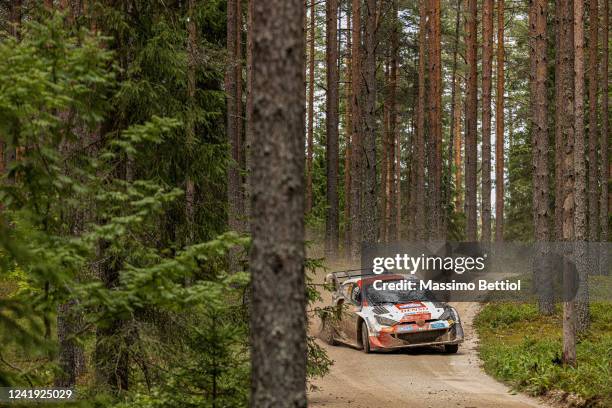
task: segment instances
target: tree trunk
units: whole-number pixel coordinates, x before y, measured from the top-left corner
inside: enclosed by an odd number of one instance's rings
[[[504,214],[504,114],[504,78],[505,74],[504,63],[505,58],[504,39],[504,26],[505,22],[504,17],[504,0],[497,0],[497,7],[498,11],[497,18],[498,29],[497,40],[497,69],[496,114],[496,143],[495,147],[496,179],[496,205],[495,242],[503,242]]]
[[[360,254],[361,249],[360,244],[362,239],[360,218],[361,214],[361,190],[363,152],[362,147],[362,111],[361,106],[362,102],[361,57],[361,0],[352,0],[352,13],[353,17],[352,38],[352,68],[351,66],[352,100],[352,124],[353,130],[352,137],[351,160],[351,253],[352,259],[358,259]]]
[[[376,32],[376,0],[366,0],[366,16],[364,48],[365,52],[364,59],[364,74],[365,78],[364,87],[365,92],[364,127],[363,149],[364,153],[363,190],[363,203],[360,214],[362,242],[367,243],[375,243],[378,237],[377,207],[376,138],[376,52],[377,45]]]
[[[242,199],[241,194],[240,167],[240,126],[238,106],[239,102],[237,99],[239,85],[237,74],[237,67],[239,64],[237,47],[239,35],[236,24],[238,4],[239,0],[228,0],[227,9],[227,56],[228,60],[226,66],[225,86],[227,101],[227,133],[230,149],[230,162],[228,166],[228,225],[231,230],[241,231],[240,218],[243,214],[241,206]]]
[[[382,116],[383,128],[381,145],[382,149],[381,159],[380,198],[380,234],[382,242],[388,242],[388,230],[390,214],[388,214],[390,205],[389,199],[390,187],[389,166],[390,168],[389,153],[389,98],[390,87],[389,80],[389,59],[385,56],[383,80],[384,86],[384,99],[382,104],[383,114]]]
[[[253,146],[252,211],[251,229],[253,240],[250,258],[253,293],[251,320],[251,354],[252,364],[250,404],[254,407],[306,407],[306,296],[304,274],[304,172],[303,149],[304,144],[303,53],[304,42],[303,29],[304,10],[302,0],[269,0],[254,3],[253,52],[253,92],[257,101],[253,111],[253,133],[256,141]]]
[[[443,237],[441,217],[443,217],[441,194],[442,188],[442,166],[441,143],[442,136],[441,131],[441,53],[440,0],[430,0],[429,9],[428,39],[429,71],[429,137],[431,150],[428,155],[430,165],[429,167],[431,187],[430,189],[431,209],[429,216],[431,229],[431,237],[435,239],[439,239]]]
[[[533,198],[534,236],[535,242],[542,243],[539,248],[538,261],[534,263],[536,288],[539,298],[539,309],[542,314],[549,315],[554,312],[554,301],[550,284],[553,278],[547,273],[550,269],[545,262],[548,255],[546,244],[550,239],[549,230],[549,215],[548,140],[548,113],[546,84],[547,68],[547,32],[546,28],[547,12],[547,0],[532,0],[530,3],[529,18],[531,62],[530,82],[532,122],[532,134]]]
[[[462,0],[457,0],[455,25],[453,45],[453,58],[451,80],[451,102],[449,134],[448,153],[448,181],[446,191],[446,204],[450,205],[452,198],[452,187],[454,173],[453,168],[455,158],[455,145],[457,142],[455,137],[456,117],[456,112],[460,109],[458,105],[457,78],[459,44],[460,30],[461,4]],[[455,177],[455,193],[456,200],[459,200],[459,195],[460,178]],[[458,210],[459,201],[457,203],[455,210]]]
[[[600,220],[601,232],[600,241],[607,242],[609,238],[608,224],[609,222],[609,185],[610,171],[608,133],[608,105],[609,101],[608,94],[608,62],[609,36],[608,32],[609,28],[609,2],[604,0],[602,10],[601,39],[602,49],[601,76],[600,74],[602,98],[601,109],[601,140],[600,144],[601,166],[601,185],[600,206]],[[601,265],[606,265],[604,261]]]
[[[455,203],[455,210],[461,214],[463,211],[463,185],[462,162],[462,143],[461,120],[461,90],[460,85],[456,96],[456,102],[454,114],[454,141],[453,139],[454,148],[455,185],[456,192]]]
[[[557,169],[556,177],[558,181],[556,203],[556,215],[559,219],[556,229],[560,229],[561,237],[564,241],[571,241],[575,238],[574,229],[574,88],[573,70],[574,62],[574,54],[573,9],[571,0],[557,0],[556,7],[557,42],[556,93],[555,97],[556,109],[556,137],[557,166],[562,167]],[[564,299],[563,324],[563,359],[565,363],[574,365],[576,356],[575,307],[573,299]],[[564,282],[566,286],[570,281],[572,271],[568,261],[564,260]]]
[[[598,11],[598,0],[590,0],[589,15],[590,28],[589,49],[589,67],[588,71],[589,81],[589,132],[588,136],[589,146],[588,182],[589,194],[588,198],[589,214],[588,220],[589,230],[589,241],[594,242],[598,240],[599,230],[599,214],[598,203],[599,205],[598,156],[597,152],[598,146],[598,126],[597,122],[598,116],[598,79],[598,22],[599,18]]]
[[[442,204],[442,43],[442,39],[440,11],[440,0],[432,0],[431,5],[431,22],[432,32],[430,69],[431,75],[430,81],[432,94],[431,108],[432,126],[432,142],[435,163],[434,167],[433,188],[433,205],[435,217],[434,230],[434,237],[437,239],[444,239],[447,232],[442,230],[442,218],[446,216]]]
[[[396,128],[395,133],[395,155],[396,159],[395,166],[395,216],[396,218],[394,228],[396,241],[401,241],[401,227],[402,223],[401,200],[401,134],[398,128]]]
[[[339,86],[337,25],[338,9],[338,0],[327,0],[326,5],[326,15],[327,21],[326,34],[327,38],[326,45],[327,67],[327,87],[326,108],[327,112],[326,129],[327,133],[326,138],[327,192],[326,227],[326,257],[337,257],[338,249],[339,223],[338,194],[338,161],[339,151],[338,132],[339,120],[338,115],[339,105],[338,84]]]
[[[477,98],[477,0],[468,0],[468,6],[466,22],[466,58],[468,66],[468,73],[466,95],[465,152],[465,189],[466,237],[468,241],[477,241],[477,210],[476,206],[477,198],[477,107],[478,103]]]
[[[573,130],[574,95],[573,72],[574,57],[573,42],[573,17],[572,0],[556,0],[556,28],[557,26],[555,73],[555,149],[556,156],[555,175],[555,239],[559,241],[564,240],[573,235],[568,231],[563,231],[571,226],[573,232],[573,223],[569,224],[564,223],[566,216],[573,220],[573,160],[567,161],[574,153],[567,153],[566,148],[573,148],[574,135]],[[566,169],[566,162],[571,166]],[[571,198],[571,202],[565,202]]]
[[[481,204],[481,219],[482,227],[481,240],[486,243],[491,242],[491,111],[492,77],[493,19],[493,0],[484,0],[483,13],[482,76],[482,181]]]
[[[419,26],[418,47],[419,51],[418,72],[417,124],[416,129],[416,201],[415,219],[416,239],[420,241],[427,238],[425,223],[426,214],[425,209],[425,102],[425,68],[426,64],[425,55],[425,36],[427,21],[427,10],[425,0],[420,0],[419,5]]]
[[[587,280],[588,268],[586,256],[586,246],[583,242],[588,239],[587,213],[587,176],[585,158],[584,103],[584,2],[575,0],[574,5],[574,92],[575,102],[574,121],[575,143],[574,149],[575,193],[574,230],[576,243],[575,248],[575,261],[580,283],[576,297],[576,309],[577,315],[576,328],[580,332],[586,329],[589,323],[588,296]]]
[[[235,59],[236,63],[235,67],[236,89],[236,109],[237,131],[236,135],[237,145],[237,156],[239,188],[238,193],[239,199],[238,204],[240,220],[239,221],[240,231],[244,231],[247,221],[244,217],[245,204],[244,203],[244,186],[243,175],[245,167],[244,140],[244,122],[243,118],[244,112],[242,98],[242,75],[243,69],[242,58],[242,9],[241,0],[236,0],[236,7],[235,21],[236,27],[236,55]]]
[[[397,109],[397,93],[399,41],[398,0],[392,0],[392,14],[391,18],[392,22],[391,43],[389,90],[389,161],[388,170],[389,192],[389,199],[387,203],[387,217],[388,239],[392,239],[393,236],[399,240],[400,220],[399,190],[400,178],[399,134],[397,124],[398,120]]]
[[[312,209],[313,201],[312,182],[313,160],[314,126],[314,111],[315,57],[315,48],[316,34],[315,17],[316,15],[315,10],[316,0],[311,0],[310,7],[310,31],[308,70],[308,120],[307,139],[306,184],[306,212],[309,213]]]
[[[255,0],[248,0],[247,23],[246,66],[246,92],[245,121],[245,147],[244,152],[245,156],[246,186],[244,190],[247,219],[251,218],[250,194],[251,172],[252,163],[251,158],[251,151],[253,143],[252,114],[253,116],[253,51],[253,37],[252,33],[253,21],[253,9]]]
[[[345,240],[344,249],[345,257],[349,258],[351,255],[351,227],[352,223],[351,212],[351,198],[352,194],[351,189],[352,180],[351,173],[352,166],[351,153],[352,139],[351,135],[353,131],[352,116],[352,66],[352,45],[351,41],[352,37],[351,22],[351,8],[350,1],[347,1],[347,14],[346,18],[347,22],[346,55],[346,71],[345,76],[347,79],[345,89],[346,120],[345,121],[345,143],[344,184],[344,207],[345,229]]]
[[[188,36],[187,53],[188,57],[187,78],[187,98],[189,105],[189,110],[186,128],[186,145],[189,156],[192,156],[195,139],[196,79],[197,59],[197,30],[195,16],[195,0],[188,0],[188,15],[187,26]],[[195,239],[195,187],[194,182],[191,176],[191,169],[187,168],[185,199],[185,213],[187,225],[187,244],[193,244]],[[194,162],[189,159],[189,163]]]

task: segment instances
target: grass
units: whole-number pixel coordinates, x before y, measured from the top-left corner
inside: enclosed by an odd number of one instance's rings
[[[612,302],[601,302],[590,304],[591,325],[588,331],[579,335],[577,347],[577,367],[564,366],[561,361],[562,349],[562,311],[559,305],[553,316],[540,316],[534,304],[500,303],[492,303],[485,305],[475,322],[480,339],[480,355],[487,373],[511,385],[516,389],[535,395],[541,395],[554,390],[559,390],[577,395],[584,400],[584,406],[595,407],[612,407]]]

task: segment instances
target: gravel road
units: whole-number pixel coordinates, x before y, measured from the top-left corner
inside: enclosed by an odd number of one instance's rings
[[[454,305],[458,310],[462,318],[466,337],[457,354],[448,355],[435,348],[410,349],[390,352],[366,354],[361,351],[345,346],[330,346],[320,341],[327,351],[330,358],[335,362],[328,375],[312,383],[318,389],[309,393],[309,406],[333,408],[340,407],[370,408],[387,407],[434,408],[470,408],[493,407],[499,408],[550,407],[543,402],[520,394],[512,393],[507,386],[496,381],[482,371],[477,353],[477,337],[471,324],[479,308],[478,303],[460,303]],[[318,330],[318,322],[314,322],[311,331]],[[330,297],[328,292],[322,295],[327,302]]]

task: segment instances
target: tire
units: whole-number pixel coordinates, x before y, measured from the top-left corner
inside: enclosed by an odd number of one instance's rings
[[[361,338],[362,348],[363,352],[367,354],[371,352],[368,329],[366,323],[362,319],[361,324]]]
[[[459,345],[457,344],[446,344],[448,345],[444,345],[444,352],[447,354],[453,354],[458,352]]]
[[[335,329],[327,318],[323,317],[321,323],[321,328],[319,336],[323,341],[330,345],[334,346],[339,343],[335,340]]]

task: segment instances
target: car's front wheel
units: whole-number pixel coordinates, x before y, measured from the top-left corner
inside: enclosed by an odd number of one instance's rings
[[[459,345],[457,344],[446,344],[448,345],[444,345],[444,349],[445,353],[449,354],[453,354],[458,352]]]
[[[369,334],[367,326],[364,320],[361,323],[361,341],[363,348],[362,348],[365,353],[370,353],[371,349],[370,350]]]

